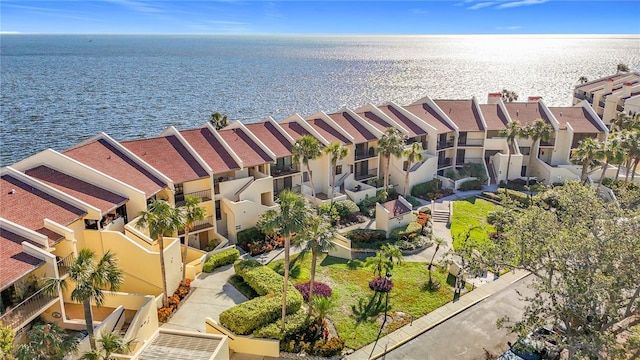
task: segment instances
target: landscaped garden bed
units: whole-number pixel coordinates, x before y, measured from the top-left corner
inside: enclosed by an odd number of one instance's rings
[[[412,188],[411,193],[412,196],[418,198],[429,201],[436,200],[449,195],[453,193],[453,189],[442,189],[442,183],[439,179],[435,179],[424,183],[417,184]]]
[[[190,279],[186,279],[186,281],[180,285],[173,295],[168,297],[169,307],[162,307],[157,311],[158,315],[158,321],[162,323],[167,322],[171,316],[177,309],[182,301],[186,298],[189,293],[191,289],[191,283]]]

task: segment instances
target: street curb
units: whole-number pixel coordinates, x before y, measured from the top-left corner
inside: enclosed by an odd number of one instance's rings
[[[416,334],[408,337],[394,344],[387,348],[383,351],[370,357],[369,360],[374,360],[379,358],[412,340],[421,335],[440,324],[448,320],[482,301],[498,292],[497,291],[482,297],[475,301],[471,303],[467,306],[458,310],[435,322],[431,324],[427,327]],[[530,275],[532,273],[526,272],[513,280],[508,284],[510,285],[517,282]],[[388,336],[388,334],[384,336]]]

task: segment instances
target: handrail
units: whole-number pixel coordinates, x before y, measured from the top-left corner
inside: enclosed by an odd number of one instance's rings
[[[237,202],[238,200],[239,202],[239,195],[243,192],[254,182],[254,178],[252,177],[248,179],[251,181],[249,181],[245,184],[236,192],[234,196]]]
[[[70,254],[63,258],[57,261],[58,273],[59,271],[59,277],[61,277],[69,272],[69,270],[73,264],[75,257],[74,253],[70,253]]]
[[[22,323],[26,321],[32,316],[41,310],[50,302],[58,297],[58,295],[53,295],[45,291],[45,289],[41,289],[23,301],[0,316],[0,321],[13,329],[17,329]]]
[[[208,201],[212,199],[211,194],[211,189],[205,189],[207,190],[202,190],[183,194],[183,199],[179,201],[176,201],[176,206],[181,206],[185,204],[186,202],[186,197],[188,196],[192,197],[199,198],[201,202]]]

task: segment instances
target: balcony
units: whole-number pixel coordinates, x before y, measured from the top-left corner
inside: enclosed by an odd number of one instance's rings
[[[378,173],[378,169],[376,168],[372,169],[367,169],[369,170],[365,173],[358,173],[354,174],[354,178],[359,181],[361,181],[372,178],[377,177]]]
[[[23,301],[19,304],[0,316],[0,322],[9,327],[15,330],[19,329],[26,323],[30,321],[49,307],[58,299],[58,295],[52,295],[41,289]]]
[[[300,172],[299,166],[296,166],[292,165],[290,166],[272,166],[271,169],[271,176],[275,178],[280,177],[286,176],[298,173]]]
[[[179,207],[185,205],[187,196],[198,198],[199,198],[201,202],[209,201],[212,200],[211,192],[210,188],[206,190],[196,191],[194,192],[186,193],[182,195],[177,195],[175,196],[176,206]]]
[[[441,150],[451,148],[454,146],[454,142],[452,141],[448,141],[446,142],[438,142],[437,149],[437,150]]]
[[[461,147],[480,147],[484,146],[484,139],[459,139],[458,146]]]
[[[190,232],[199,231],[207,229],[213,228],[215,223],[213,216],[207,216],[204,220],[196,221],[193,224],[193,229],[190,230]],[[184,229],[179,231],[180,236],[184,235]]]
[[[73,253],[71,253],[65,257],[58,260],[57,263],[58,270],[59,274],[60,279],[61,278],[68,273],[75,260],[75,257]]]
[[[377,156],[376,152],[374,151],[356,151],[355,156],[355,161],[357,161],[372,158]]]
[[[228,181],[233,180],[234,180],[234,178],[230,176],[220,176],[216,178],[214,178],[214,193],[216,194],[220,194],[219,183]]]
[[[444,158],[438,160],[438,169],[439,169],[451,166],[452,164],[451,158]]]

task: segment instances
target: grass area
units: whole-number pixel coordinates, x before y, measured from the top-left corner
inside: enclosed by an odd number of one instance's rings
[[[381,326],[375,319],[384,313],[385,295],[377,296],[368,286],[369,281],[374,278],[373,270],[364,266],[360,260],[345,260],[324,255],[318,262],[316,279],[331,286],[337,307],[331,311],[329,316],[347,347],[357,349],[375,341]],[[394,289],[389,293],[388,304],[388,313],[393,319],[383,331],[382,336],[408,323],[412,317],[417,318],[434,310],[452,300],[453,291],[446,281],[446,275],[434,270],[433,278],[441,284],[439,290],[431,291],[424,287],[429,274],[424,263],[408,262],[394,267],[393,274]],[[295,284],[308,281],[311,257],[307,256],[302,259],[294,255],[292,259],[291,282]],[[268,265],[278,272],[283,272],[283,260]],[[401,319],[396,312],[402,312],[406,315]]]
[[[473,198],[455,201],[453,205],[453,216],[450,229],[452,235],[454,248],[457,248],[460,241],[459,237],[464,237],[471,228],[470,236],[480,244],[484,243],[489,241],[489,234],[495,232],[495,227],[488,224],[486,220],[489,213],[497,208],[497,205],[481,199]]]

